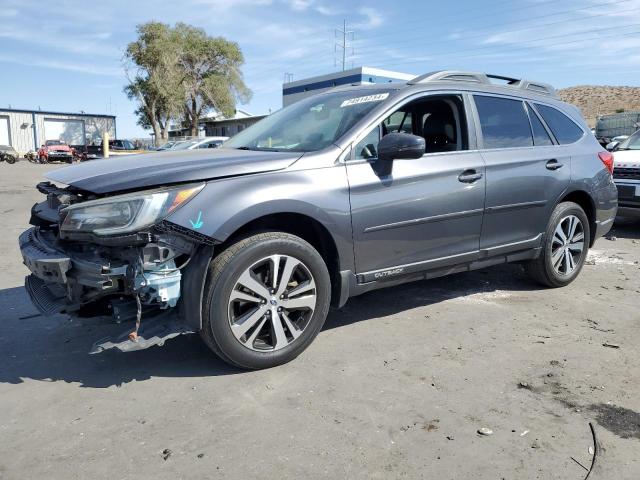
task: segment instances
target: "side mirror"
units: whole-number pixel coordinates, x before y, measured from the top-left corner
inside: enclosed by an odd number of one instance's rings
[[[611,152],[616,150],[619,145],[620,142],[619,142],[615,141],[617,142],[612,142],[606,145],[606,150],[607,150]]]
[[[416,159],[420,158],[424,155],[426,146],[424,138],[418,136],[405,133],[389,133],[382,138],[378,145],[378,160],[385,161],[391,161],[397,159]]]

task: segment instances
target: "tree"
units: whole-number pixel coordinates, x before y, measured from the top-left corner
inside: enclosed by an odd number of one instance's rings
[[[156,143],[167,139],[169,123],[173,120],[189,125],[192,135],[197,135],[199,117],[211,109],[228,116],[233,114],[237,100],[247,101],[252,94],[242,80],[240,68],[244,60],[238,45],[221,37],[209,37],[204,30],[180,22],[174,27],[158,22],[149,22],[137,26],[138,39],[128,45],[125,54],[125,69],[129,84],[123,89],[130,99],[136,99],[140,105],[136,111],[139,125],[150,127],[154,132]]]
[[[245,103],[251,98],[251,92],[244,83],[240,69],[244,61],[241,50],[237,43],[228,41],[221,37],[209,37],[204,30],[182,23],[178,23],[175,28],[176,44],[180,46],[178,56],[179,69],[182,75],[182,85],[185,97],[184,110],[186,123],[191,126],[191,135],[197,135],[198,121],[202,114],[212,109],[226,116],[230,116],[234,114],[237,99]]]
[[[128,44],[124,55],[125,69],[129,84],[123,89],[129,98],[138,100],[139,104],[138,112],[139,123],[149,125],[154,133],[156,145],[167,139],[169,121],[182,113],[183,96],[180,83],[181,78],[177,60],[178,49],[174,43],[175,35],[172,29],[168,25],[157,22],[150,22],[136,26],[138,39]]]
[[[163,95],[149,85],[149,81],[138,79],[125,87],[124,90],[130,100],[138,99],[141,105],[134,111],[138,119],[137,124],[146,129],[153,129],[156,145],[160,144],[167,140],[169,127],[172,118],[181,110],[177,104],[172,107],[168,105]]]

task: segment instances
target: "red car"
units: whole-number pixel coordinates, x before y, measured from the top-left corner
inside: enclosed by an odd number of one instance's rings
[[[72,163],[75,155],[75,153],[73,149],[63,141],[59,140],[47,140],[43,146],[39,149],[38,154],[40,161],[44,163],[55,161],[62,161]]]

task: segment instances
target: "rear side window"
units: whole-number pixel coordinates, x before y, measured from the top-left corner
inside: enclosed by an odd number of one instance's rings
[[[531,125],[534,138],[534,146],[548,146],[553,145],[553,141],[534,110],[529,106],[528,110],[531,122]]]
[[[534,104],[551,130],[560,144],[569,144],[578,141],[584,134],[581,128],[577,126],[575,122],[558,110],[554,108],[539,104]]]
[[[527,112],[522,101],[504,98],[483,96],[474,96],[479,116],[485,149],[527,147],[533,146],[533,140]]]

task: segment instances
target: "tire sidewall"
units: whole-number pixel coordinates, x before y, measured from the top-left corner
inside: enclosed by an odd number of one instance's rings
[[[551,282],[557,286],[563,286],[572,282],[580,273],[584,265],[588,253],[590,241],[590,226],[589,221],[583,209],[577,204],[570,202],[563,202],[556,206],[554,210],[547,230],[545,236],[545,242],[543,247],[544,263],[545,272]],[[577,266],[573,272],[569,275],[561,275],[557,273],[553,267],[551,258],[554,233],[561,219],[570,215],[574,215],[579,218],[583,226],[585,240],[583,250]]]
[[[209,304],[204,312],[203,328],[208,328],[221,352],[234,363],[246,368],[267,368],[285,363],[293,359],[305,350],[321,330],[329,310],[330,296],[330,280],[326,265],[316,250],[302,239],[288,235],[289,238],[273,239],[254,243],[236,253],[222,269],[215,280],[204,293]],[[231,332],[228,316],[228,301],[238,278],[245,270],[258,261],[273,254],[289,255],[299,260],[310,270],[316,284],[317,303],[312,317],[300,337],[286,347],[276,351],[256,352],[242,345]]]

